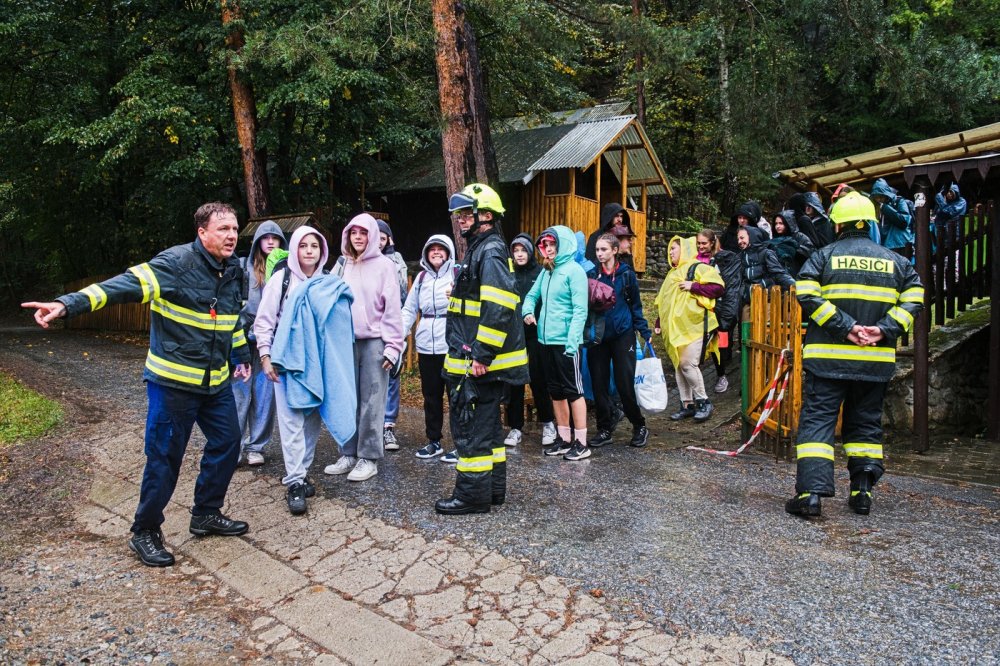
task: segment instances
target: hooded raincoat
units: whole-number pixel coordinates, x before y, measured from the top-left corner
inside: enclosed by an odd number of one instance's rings
[[[447,311],[454,280],[454,246],[450,238],[441,234],[435,234],[428,238],[422,250],[420,264],[423,269],[415,278],[405,301],[402,312],[403,330],[409,332],[419,313],[420,317],[415,336],[416,349],[419,354],[443,355],[447,353],[446,322]],[[437,270],[433,268],[427,258],[429,248],[433,245],[443,246],[448,251],[448,257]]]
[[[699,295],[694,291],[681,290],[681,283],[687,281],[691,266],[695,265],[694,282],[705,285],[717,285],[724,290],[724,283],[718,270],[713,266],[701,263],[697,259],[696,241],[694,237],[686,238],[674,236],[669,243],[679,242],[681,251],[678,263],[668,273],[654,302],[658,309],[664,342],[669,358],[676,369],[680,363],[680,350],[693,342],[702,338],[705,331],[705,317],[707,312],[709,331],[717,330],[718,324],[714,311],[715,299]]]
[[[600,218],[600,227],[588,237],[584,253],[584,257],[595,264],[597,263],[596,252],[596,243],[598,238],[605,233],[610,233],[612,229],[615,225],[614,218],[619,212],[623,214],[621,225],[625,226],[629,231],[634,233],[631,224],[629,213],[621,204],[615,203],[609,203],[602,208]]]
[[[543,345],[564,345],[566,355],[575,355],[583,342],[583,334],[589,306],[587,277],[583,267],[575,259],[578,247],[576,236],[568,227],[558,225],[545,230],[541,236],[552,235],[557,239],[557,252],[552,270],[543,270],[525,297],[522,306],[522,312],[533,313],[540,300],[542,305],[538,321],[538,340]]]

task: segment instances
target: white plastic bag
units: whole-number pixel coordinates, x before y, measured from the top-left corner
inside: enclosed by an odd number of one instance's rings
[[[668,401],[668,390],[664,370],[651,345],[647,343],[645,347],[643,357],[637,360],[634,380],[636,397],[639,405],[646,413],[656,413],[666,410]]]

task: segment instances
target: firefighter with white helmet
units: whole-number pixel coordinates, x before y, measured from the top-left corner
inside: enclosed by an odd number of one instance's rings
[[[500,408],[504,384],[526,384],[529,379],[523,328],[518,314],[520,297],[516,293],[513,265],[506,242],[498,228],[505,210],[498,193],[487,185],[474,182],[449,198],[449,210],[459,225],[468,247],[451,295],[446,326],[448,350],[444,367],[451,405],[450,424],[458,455],[456,484],[452,496],[438,500],[435,505],[436,512],[447,515],[490,512],[491,506],[504,504],[506,491],[506,449],[503,442]]]
[[[834,436],[838,415],[843,405],[842,443],[850,476],[849,506],[857,514],[868,515],[872,504],[872,489],[884,471],[882,439],[882,407],[886,387],[895,370],[895,340],[912,327],[915,316],[923,306],[924,290],[911,264],[904,257],[871,241],[869,226],[876,224],[877,213],[871,199],[856,191],[838,198],[830,213],[838,234],[837,241],[815,252],[801,269],[796,282],[797,295],[808,323],[803,352],[804,382],[797,437],[797,494],[786,503],[786,512],[807,518],[821,515],[821,497],[834,497]]]

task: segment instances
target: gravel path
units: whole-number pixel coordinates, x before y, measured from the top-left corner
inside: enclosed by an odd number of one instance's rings
[[[734,429],[651,420],[652,444],[642,451],[614,444],[579,465],[543,459],[532,432],[521,448],[511,451],[511,491],[506,506],[488,516],[444,519],[433,514],[432,500],[450,490],[454,469],[438,463],[415,460],[411,452],[422,444],[419,412],[407,408],[400,429],[403,450],[388,457],[373,481],[353,485],[339,479],[320,478],[320,494],[364,509],[366,514],[429,540],[456,539],[524,563],[534,571],[578,580],[582,589],[601,591],[607,612],[622,621],[645,620],[674,633],[738,634],[758,647],[791,657],[797,663],[996,663],[1000,658],[1000,535],[997,490],[893,476],[892,469],[879,486],[874,513],[866,519],[848,512],[842,497],[825,502],[823,520],[806,522],[784,515],[782,504],[794,485],[794,468],[760,455],[725,461],[680,450],[692,441],[735,447]],[[164,589],[201,601],[197,625],[183,630],[184,641],[150,635],[151,648],[107,660],[124,662],[162,652],[182,655],[211,643],[218,659],[254,654],[246,641],[250,619],[232,610],[210,577],[202,580],[196,571],[137,572],[124,548],[90,543],[67,526],[66,536],[45,552],[3,563],[5,649],[44,637],[54,659],[61,640],[75,640],[74,630],[44,629],[45,621],[19,625],[39,598],[57,604],[72,583],[66,556],[80,550],[87,557],[70,560],[91,588],[120,591],[122,606]],[[0,331],[0,367],[28,374],[35,363],[66,376],[65,397],[71,400],[77,388],[105,396],[101,409],[75,415],[94,429],[117,418],[142,420],[145,399],[139,375],[144,348],[111,336],[26,329]],[[123,623],[104,617],[80,619],[82,611],[63,608],[94,639],[111,635],[105,655],[115,655],[127,628],[140,629],[136,613],[154,607],[142,601]],[[39,581],[30,604],[21,604],[7,592],[11,579]],[[271,481],[280,474],[280,452],[274,447],[264,468],[237,472]],[[335,457],[329,438],[322,439],[314,476]],[[733,412],[736,396],[731,395],[719,406],[722,414]],[[846,473],[838,469],[838,489],[846,488]],[[85,598],[73,608],[88,608]]]

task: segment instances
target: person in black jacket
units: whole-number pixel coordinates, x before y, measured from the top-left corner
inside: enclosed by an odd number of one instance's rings
[[[721,248],[735,253],[740,251],[737,236],[739,230],[743,228],[750,227],[757,228],[762,215],[762,208],[756,201],[747,201],[731,216],[730,223],[722,235],[720,240]]]
[[[246,522],[231,520],[220,513],[228,487],[238,462],[241,435],[234,396],[230,386],[230,366],[235,365],[232,377],[245,381],[250,377],[249,350],[239,318],[242,305],[242,269],[235,253],[238,225],[234,209],[226,204],[215,202],[202,205],[194,215],[197,237],[193,243],[172,247],[118,276],[48,302],[26,302],[22,307],[35,309],[34,318],[44,329],[56,318],[77,316],[115,303],[151,302],[150,345],[143,375],[149,400],[145,436],[146,462],[129,546],[146,566],[165,567],[174,564],[174,556],[164,547],[161,529],[165,509],[173,493],[193,425],[197,423],[206,436],[188,531],[196,535],[238,536],[249,530]]]
[[[738,240],[740,249],[742,321],[747,321],[749,313],[751,285],[760,285],[766,289],[778,284],[786,288],[793,285],[795,281],[784,268],[774,251],[767,247],[765,234],[758,229],[750,227],[739,229]]]
[[[591,234],[588,238],[584,256],[596,265],[598,263],[596,255],[596,243],[598,238],[605,233],[610,232],[615,226],[620,225],[628,229],[634,238],[634,231],[631,226],[630,218],[627,210],[621,205],[617,203],[608,203],[602,209],[600,219],[600,225],[596,231]],[[631,254],[629,258],[631,261]]]
[[[517,320],[520,299],[516,292],[512,260],[498,225],[505,210],[498,194],[486,184],[473,183],[449,198],[449,208],[469,246],[451,295],[446,326],[448,350],[443,367],[449,388],[451,430],[458,454],[456,485],[451,496],[437,500],[434,510],[447,515],[490,512],[492,505],[503,505],[506,495],[506,451],[503,443],[500,410],[504,384],[524,384],[529,382],[528,363],[522,323]]]
[[[542,361],[538,347],[537,324],[523,324],[528,363],[531,390],[538,418],[542,425],[541,442],[543,446],[553,445],[557,436],[552,402],[548,392]],[[513,262],[516,293],[522,301],[543,269],[535,259],[533,239],[527,234],[521,233],[516,236],[510,245]],[[524,396],[525,392],[523,384],[508,384],[507,422],[510,429],[504,441],[505,446],[516,446],[522,442],[524,423]],[[518,311],[519,317],[522,321],[524,316],[519,307]]]
[[[909,260],[869,239],[870,225],[877,224],[877,213],[871,200],[855,191],[839,198],[830,213],[839,231],[837,241],[813,254],[800,271],[796,294],[809,323],[803,346],[804,384],[797,436],[797,471],[796,494],[784,505],[788,513],[806,518],[821,515],[820,497],[834,497],[834,434],[843,407],[841,435],[850,478],[849,507],[856,513],[867,516],[872,506],[872,489],[883,473],[882,408],[886,387],[895,372],[895,340],[910,328],[923,305],[924,290]]]
[[[793,195],[788,202],[788,207],[795,213],[796,221],[800,231],[806,235],[816,249],[823,247],[832,242],[834,237],[833,228],[819,195],[815,192],[810,191]]]
[[[792,277],[796,276],[801,266],[815,250],[814,246],[808,236],[799,230],[793,211],[785,210],[775,214],[773,225],[773,237],[766,243],[774,252]]]

